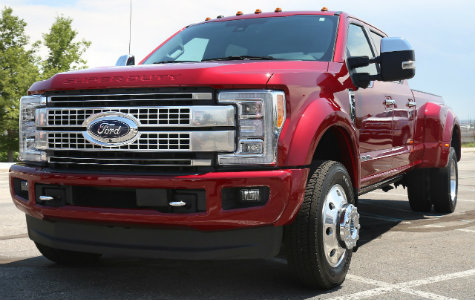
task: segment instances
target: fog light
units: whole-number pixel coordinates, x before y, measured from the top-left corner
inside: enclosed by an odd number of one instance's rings
[[[23,180],[21,181],[20,182],[20,187],[21,191],[29,192],[28,191],[28,182]]]
[[[270,191],[269,187],[263,186],[255,186],[251,187],[227,187],[222,189],[222,209],[226,210],[264,206],[269,199]]]
[[[242,189],[241,192],[241,201],[260,201],[260,193],[259,189]]]

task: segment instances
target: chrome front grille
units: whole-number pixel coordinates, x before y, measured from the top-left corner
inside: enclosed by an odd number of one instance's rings
[[[227,153],[235,151],[236,137],[235,108],[231,105],[215,105],[212,92],[175,92],[125,93],[117,93],[61,95],[50,95],[47,100],[47,106],[36,111],[36,125],[42,142],[40,147],[48,152],[48,160],[52,168],[85,169],[96,168],[100,170],[152,170],[173,167],[183,168],[212,166],[216,153]],[[132,117],[137,125],[138,134],[125,143],[110,146],[91,141],[88,127],[91,121],[101,114],[107,115],[114,112]]]
[[[133,143],[116,147],[106,147],[93,144],[86,140],[81,133],[75,132],[53,132],[48,134],[48,149],[53,150],[122,150],[151,150],[160,151],[175,150],[179,151],[190,150],[190,133],[166,133],[162,132],[150,133],[141,133],[140,137]]]
[[[129,107],[99,107],[95,108],[91,107],[57,108],[51,108],[49,107],[38,110],[37,127],[78,127],[84,126],[83,122],[93,115],[108,112],[118,112],[132,116],[139,122],[141,127],[231,127],[235,127],[234,115],[235,111],[234,107],[230,105],[216,106],[202,106],[195,105],[191,106],[179,106]],[[47,119],[45,126],[39,123],[43,118]]]
[[[191,117],[191,109],[188,107],[136,107],[132,108],[128,107],[120,107],[116,108],[55,108],[47,109],[47,122],[48,126],[61,127],[75,127],[82,126],[83,122],[91,115],[106,112],[119,112],[133,116],[144,126],[163,126],[190,125]]]

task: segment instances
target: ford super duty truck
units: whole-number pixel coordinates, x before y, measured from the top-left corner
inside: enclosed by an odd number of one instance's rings
[[[278,9],[274,12],[220,17],[185,27],[159,46],[134,67],[132,57],[124,57],[118,61],[122,66],[89,69],[58,74],[47,80],[35,83],[21,100],[20,127],[20,162],[10,168],[11,195],[16,206],[25,212],[29,235],[44,256],[57,263],[77,263],[93,261],[103,254],[112,254],[179,259],[265,258],[275,256],[283,247],[290,268],[298,279],[307,286],[324,289],[336,286],[344,280],[359,237],[358,196],[379,188],[387,190],[394,185],[407,187],[410,207],[416,211],[453,212],[457,201],[457,163],[461,157],[459,124],[455,115],[438,96],[411,90],[406,80],[415,75],[415,55],[408,42],[400,38],[391,38],[377,28],[345,13],[327,11],[285,12]]]

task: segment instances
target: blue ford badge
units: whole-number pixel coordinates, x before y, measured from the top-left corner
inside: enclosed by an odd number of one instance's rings
[[[133,116],[117,112],[106,112],[92,115],[84,121],[83,126],[87,128],[83,133],[84,138],[90,142],[101,146],[112,147],[116,147],[134,142],[138,136],[138,121]]]

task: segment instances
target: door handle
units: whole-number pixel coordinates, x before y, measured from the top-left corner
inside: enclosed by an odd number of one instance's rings
[[[394,106],[396,103],[396,101],[392,99],[385,99],[385,100],[384,102],[387,107],[392,106]]]

